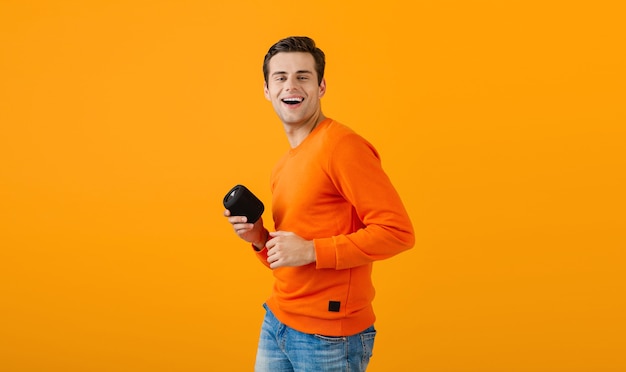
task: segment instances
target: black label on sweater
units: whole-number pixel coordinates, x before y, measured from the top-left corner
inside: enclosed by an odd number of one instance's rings
[[[339,312],[340,310],[341,302],[339,301],[329,301],[328,307],[328,311],[331,312]]]

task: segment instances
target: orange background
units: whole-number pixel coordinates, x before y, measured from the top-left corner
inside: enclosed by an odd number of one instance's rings
[[[245,1],[1,1],[0,6],[0,246],[0,371],[251,371],[265,298],[269,294],[271,275],[234,234],[222,215],[222,195],[237,182],[247,185],[269,205],[269,170],[289,145],[270,104],[263,98],[261,66],[264,53],[273,42],[288,35],[311,35],[327,54],[327,94],[322,101],[324,112],[366,136],[382,154],[383,164],[406,203],[417,232],[416,248],[375,266],[377,325],[379,332],[370,371],[595,371],[626,371],[625,191],[626,186],[624,9],[618,1],[451,1],[311,2]]]

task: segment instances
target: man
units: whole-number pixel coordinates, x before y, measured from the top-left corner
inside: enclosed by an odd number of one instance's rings
[[[327,90],[324,77],[325,55],[309,37],[290,37],[273,44],[265,57],[263,68],[265,81],[264,92],[282,123],[291,148],[278,162],[271,173],[272,209],[275,232],[268,232],[260,218],[255,224],[247,223],[246,217],[230,215],[228,209],[224,213],[240,238],[252,244],[258,258],[273,271],[275,282],[271,295],[265,304],[266,316],[261,331],[255,367],[255,371],[365,371],[371,356],[375,335],[373,306],[374,290],[371,279],[372,263],[392,256],[412,247],[414,243],[413,227],[399,196],[382,168],[378,153],[371,144],[350,129],[322,113],[320,100]]]

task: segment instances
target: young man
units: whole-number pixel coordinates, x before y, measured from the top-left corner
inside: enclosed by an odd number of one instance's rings
[[[265,57],[263,68],[265,81],[264,92],[282,123],[291,148],[278,162],[271,173],[272,209],[275,231],[269,232],[260,218],[255,224],[247,223],[246,217],[230,215],[228,209],[224,213],[240,238],[252,244],[257,257],[274,272],[275,282],[271,295],[265,304],[266,316],[261,331],[255,367],[255,371],[365,371],[371,356],[375,334],[372,304],[374,289],[371,279],[372,263],[395,255],[412,247],[414,243],[413,227],[399,196],[382,168],[378,153],[370,143],[350,129],[322,113],[320,100],[327,90],[324,77],[325,55],[309,37],[290,37],[273,44]]]

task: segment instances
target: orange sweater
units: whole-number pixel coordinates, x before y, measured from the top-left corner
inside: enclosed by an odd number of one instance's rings
[[[362,331],[374,323],[375,317],[372,306],[375,291],[371,279],[372,263],[392,256],[412,247],[414,243],[413,227],[399,196],[382,168],[378,154],[371,144],[347,127],[331,119],[327,119],[320,123],[298,147],[291,149],[278,162],[271,173],[272,211],[276,230],[293,232],[305,239],[314,241],[317,261],[302,267],[283,267],[274,270],[275,284],[267,304],[281,322],[301,332],[335,336],[348,336]],[[267,267],[267,248],[256,254]]]

